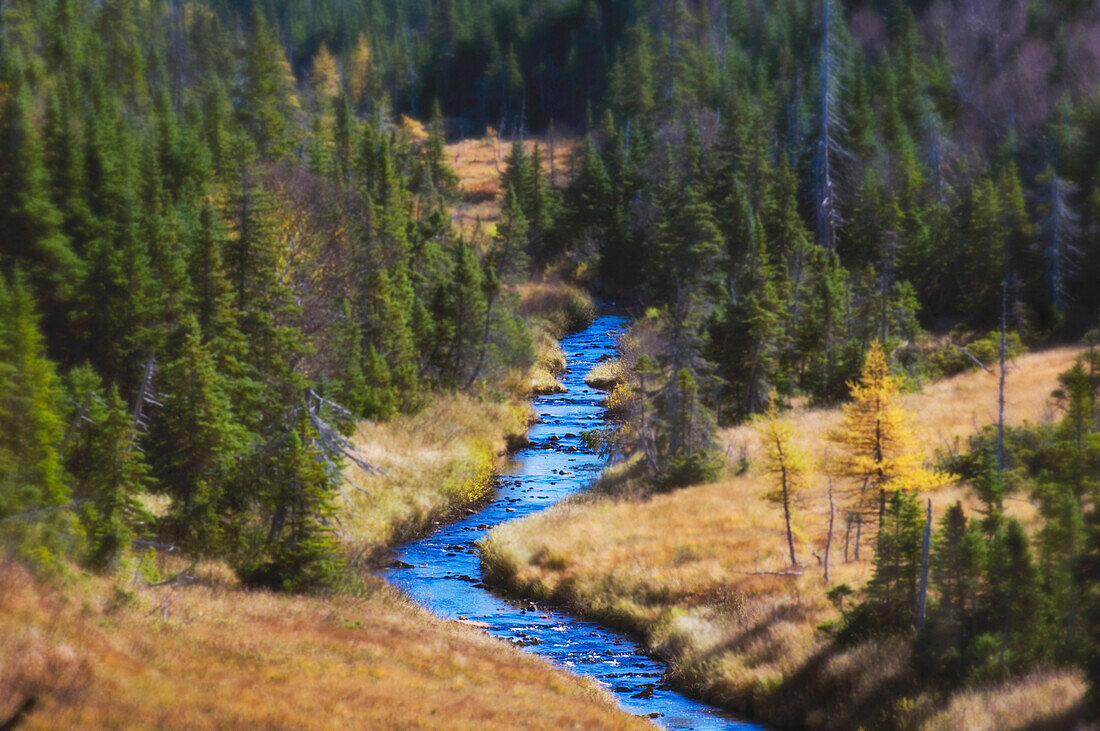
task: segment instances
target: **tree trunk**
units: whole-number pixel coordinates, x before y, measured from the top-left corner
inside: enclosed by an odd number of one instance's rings
[[[858,514],[856,516],[856,534],[854,552],[854,560],[859,561],[859,554],[861,538],[862,520],[862,516]]]
[[[932,524],[932,514],[931,499],[927,503],[927,517],[923,532],[922,539],[920,576],[919,590],[916,611],[916,626],[918,630],[922,629],[926,617],[927,599],[930,559],[930,547]]]
[[[833,492],[833,483],[831,475],[828,480],[829,516],[828,532],[823,564],[824,568],[824,580],[827,585],[829,579],[829,561],[833,532],[835,511],[834,507]]]
[[[1002,283],[1002,288],[1000,322],[1000,336],[999,359],[1000,368],[998,398],[998,418],[996,455],[998,470],[1004,470],[1004,429],[1005,407],[1005,388],[1006,372],[1005,368],[1006,352],[1006,318],[1007,296],[1007,273]]]

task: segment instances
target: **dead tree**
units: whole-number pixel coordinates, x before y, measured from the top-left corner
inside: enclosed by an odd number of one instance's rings
[[[844,125],[839,111],[840,81],[844,57],[844,45],[837,26],[843,22],[842,10],[835,6],[835,0],[822,0],[821,47],[819,77],[819,102],[817,142],[813,165],[816,227],[816,237],[819,245],[830,250],[835,247],[836,231],[841,223],[833,161],[842,151],[839,140]]]
[[[923,530],[919,587],[916,610],[916,626],[918,630],[923,626],[926,616],[930,560],[930,549],[932,525],[932,514],[931,499],[927,503],[927,516],[925,525]]]

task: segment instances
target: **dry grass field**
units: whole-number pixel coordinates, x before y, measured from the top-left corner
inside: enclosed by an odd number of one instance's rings
[[[505,159],[511,148],[512,140],[498,139],[494,133],[486,137],[464,140],[447,145],[447,161],[460,179],[463,192],[463,201],[451,212],[453,223],[467,236],[492,236],[503,204],[503,191],[500,185],[500,176],[505,170]],[[529,155],[536,145],[540,148],[546,171],[554,185],[565,185],[576,156],[582,145],[582,140],[577,137],[556,137],[552,140],[545,136],[533,136],[524,140],[524,148]]]
[[[458,394],[437,397],[416,415],[396,417],[386,422],[362,422],[352,440],[362,458],[378,470],[370,473],[353,464],[346,465],[341,524],[347,542],[367,564],[376,563],[390,546],[429,530],[432,526],[464,514],[486,499],[491,493],[495,471],[510,439],[525,434],[528,416],[526,404],[517,400],[499,402]]]
[[[566,674],[473,628],[435,618],[377,580],[371,580],[366,597],[308,598],[241,590],[223,566],[199,565],[189,583],[154,587],[136,581],[118,585],[104,579],[81,579],[64,591],[42,585],[17,565],[0,566],[0,719],[9,719],[17,709],[32,704],[22,722],[30,729],[85,728],[471,728],[631,728],[644,724],[617,710],[609,696],[594,684]]]
[[[826,452],[825,434],[840,422],[839,408],[789,411],[799,447],[816,462],[804,499],[794,510],[800,575],[763,573],[789,570],[781,514],[761,498],[768,484],[757,468],[761,445],[751,425],[728,429],[719,435],[733,468],[743,455],[751,466],[746,474],[643,499],[589,495],[495,530],[485,544],[484,559],[496,580],[518,591],[556,601],[643,635],[652,648],[671,659],[673,677],[683,686],[711,700],[773,722],[839,728],[859,725],[944,728],[1019,728],[1053,719],[1056,727],[1081,699],[1086,685],[1075,671],[1047,670],[1010,683],[962,690],[947,697],[912,690],[907,642],[877,641],[836,651],[816,626],[839,615],[824,594],[831,584],[863,585],[874,571],[868,544],[859,561],[843,561],[843,522],[838,518],[832,547],[830,581],[826,585],[818,557],[823,557],[828,523],[827,480],[819,465]],[[928,385],[923,392],[905,397],[917,437],[926,450],[963,448],[966,436],[995,418],[997,378],[979,371]],[[1008,380],[1008,418],[1011,423],[1049,419],[1055,414],[1049,397],[1059,373],[1069,368],[1078,350],[1065,348],[1021,356],[1014,364]],[[969,500],[965,486],[952,486],[930,494],[937,517],[954,500]],[[1013,499],[1009,506],[1026,520],[1033,509],[1025,500]],[[629,464],[613,468],[623,474]]]

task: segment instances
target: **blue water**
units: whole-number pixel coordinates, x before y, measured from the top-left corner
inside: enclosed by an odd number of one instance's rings
[[[459,522],[445,526],[423,539],[399,547],[396,558],[408,565],[387,569],[383,575],[441,617],[485,623],[487,632],[550,659],[574,673],[591,677],[613,692],[620,705],[630,713],[650,716],[656,724],[669,729],[695,729],[760,728],[737,720],[719,710],[682,695],[663,682],[664,664],[647,656],[635,640],[592,623],[522,601],[511,600],[495,595],[484,585],[476,543],[495,525],[540,511],[585,487],[601,471],[602,460],[582,446],[580,432],[604,425],[600,400],[606,395],[585,385],[583,377],[600,359],[613,356],[616,337],[627,324],[624,317],[603,314],[584,331],[561,340],[569,368],[561,379],[568,389],[565,394],[535,397],[533,404],[539,417],[528,433],[533,445],[518,452],[494,499],[483,510]]]

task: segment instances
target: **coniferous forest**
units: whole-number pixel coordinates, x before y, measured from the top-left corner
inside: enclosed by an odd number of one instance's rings
[[[920,694],[1021,681],[1065,669],[1085,690],[1071,712],[1050,712],[1049,727],[1068,727],[1100,712],[1100,5],[1086,0],[4,0],[0,3],[0,539],[4,565],[20,565],[37,591],[91,592],[81,581],[110,585],[112,606],[141,614],[141,592],[182,579],[203,584],[199,565],[243,591],[343,601],[385,592],[378,556],[487,500],[499,450],[491,438],[478,444],[477,479],[393,466],[408,448],[376,435],[402,429],[431,435],[440,454],[462,442],[463,420],[490,422],[504,440],[501,412],[533,424],[528,395],[553,392],[566,364],[553,342],[591,322],[594,296],[632,318],[615,359],[597,365],[587,382],[607,391],[608,422],[579,437],[609,461],[593,491],[601,500],[642,510],[649,500],[689,500],[700,484],[752,494],[774,531],[776,571],[822,594],[806,625],[816,648],[905,647],[907,667],[894,690],[880,689],[896,716],[775,710],[799,683],[843,700],[856,684],[819,685],[805,672],[726,693],[711,666],[677,671],[695,694],[766,723],[916,727],[936,720]],[[613,578],[533,573],[569,572],[585,564],[531,543],[535,528],[495,534],[483,546],[483,561],[502,589],[551,601],[647,638],[651,648],[686,665],[690,641],[656,639],[692,608],[739,590],[660,588],[657,567],[630,589]],[[990,418],[960,426],[932,425],[910,402],[938,384],[985,377]],[[415,517],[393,515],[348,475],[403,484],[461,484],[455,496]],[[471,189],[471,149],[491,151],[489,194]],[[1030,378],[1026,357],[1068,352],[1053,379]],[[0,722],[20,720],[22,700],[0,693]],[[0,638],[28,618],[0,602]],[[380,547],[365,547],[359,525],[388,526]],[[550,388],[531,385],[530,372],[549,370]],[[471,225],[459,224],[486,199],[495,200]],[[433,417],[467,403],[474,415]]]

